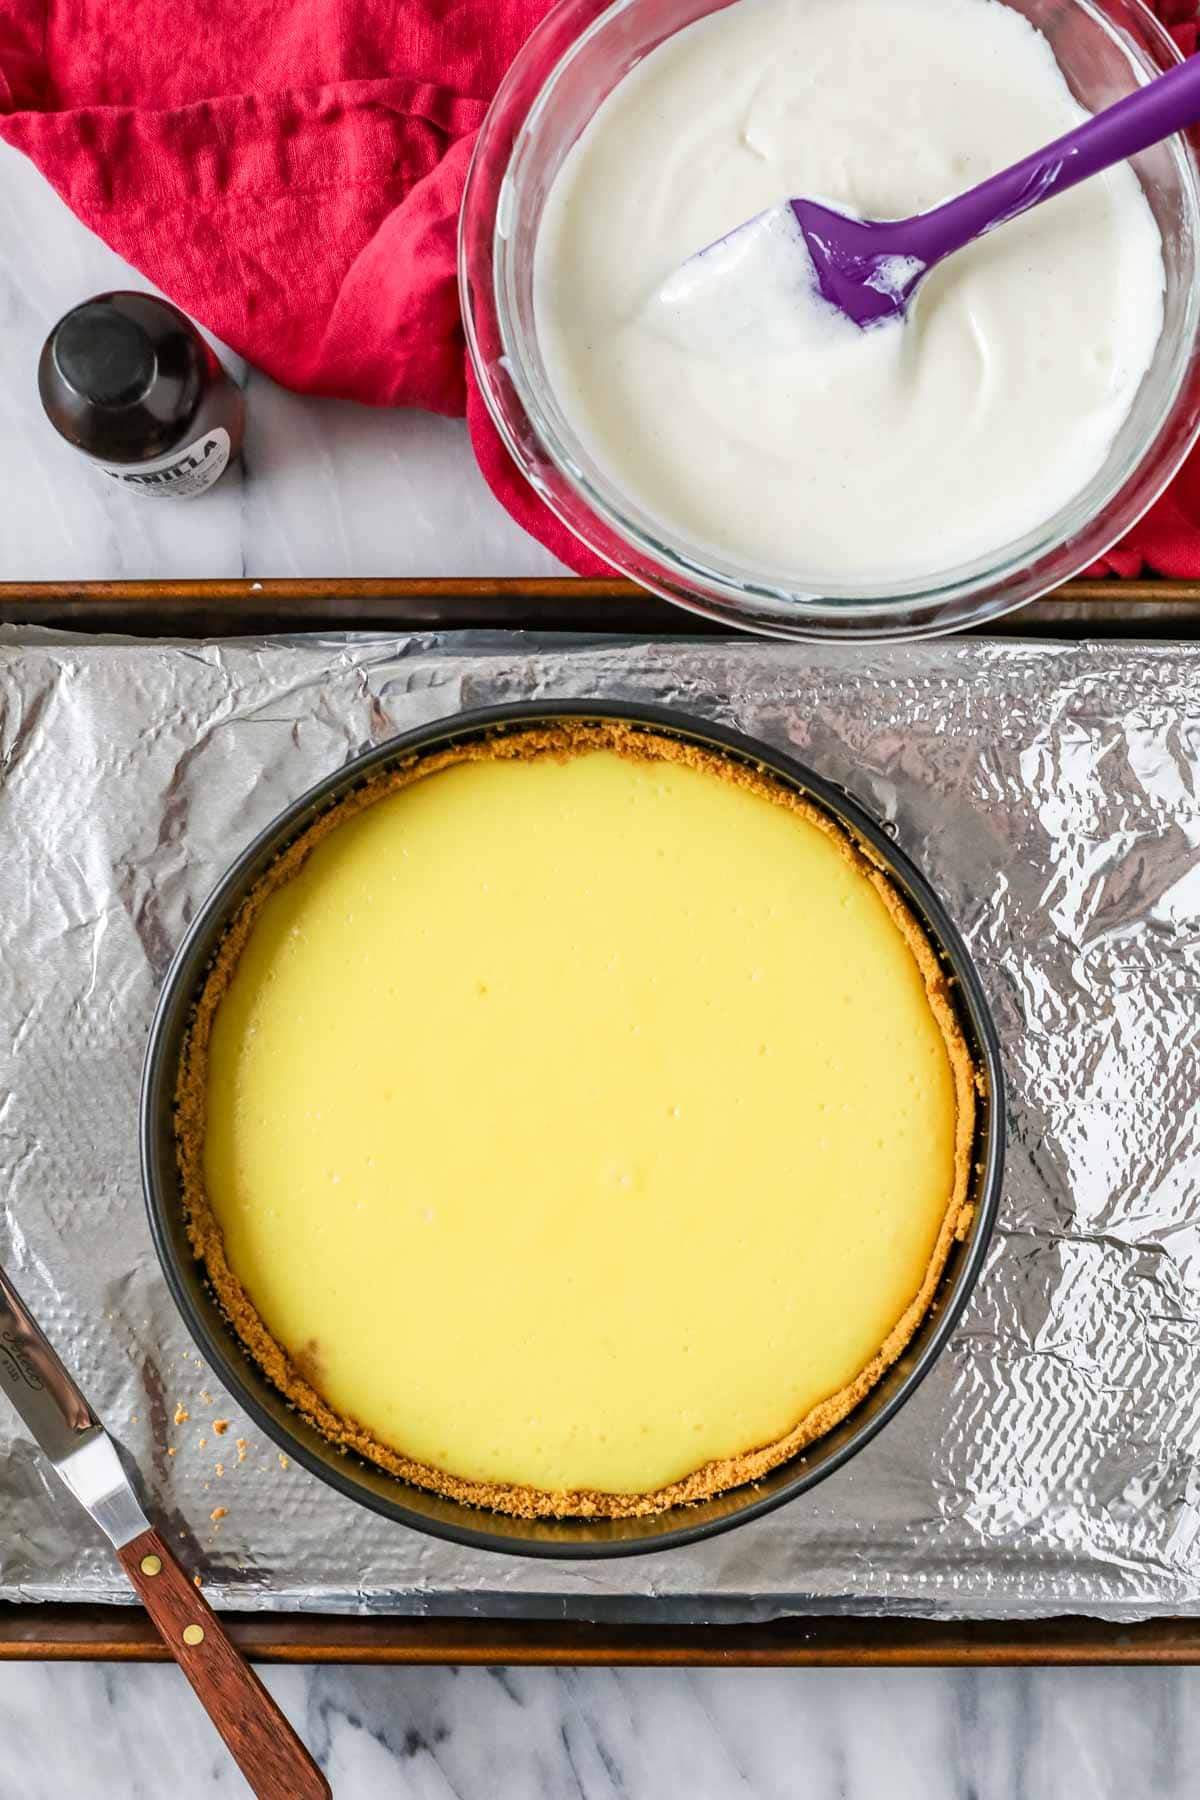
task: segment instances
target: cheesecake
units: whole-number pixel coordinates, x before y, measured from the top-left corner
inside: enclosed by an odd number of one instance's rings
[[[933,1300],[951,1244],[967,1225],[977,1078],[938,953],[886,874],[828,813],[787,784],[734,758],[624,723],[575,722],[512,730],[400,762],[333,805],[281,854],[232,919],[199,995],[178,1072],[176,1138],[191,1242],[234,1329],[265,1374],[324,1436],[404,1479],[461,1501],[522,1516],[634,1516],[698,1500],[763,1476],[844,1419],[903,1350]]]

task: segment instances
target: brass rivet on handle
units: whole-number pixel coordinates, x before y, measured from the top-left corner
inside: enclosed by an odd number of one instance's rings
[[[202,1626],[195,1624],[189,1624],[183,1631],[183,1641],[187,1646],[196,1647],[204,1641],[205,1633]]]
[[[148,1577],[157,1576],[161,1571],[162,1566],[161,1559],[155,1554],[151,1553],[142,1558],[140,1564],[141,1571]]]

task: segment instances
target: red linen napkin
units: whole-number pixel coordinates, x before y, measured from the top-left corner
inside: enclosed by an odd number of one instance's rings
[[[289,388],[383,405],[409,405],[466,416],[483,475],[511,514],[579,574],[612,574],[608,565],[582,548],[537,499],[507,457],[468,374],[455,282],[455,220],[474,136],[505,67],[548,6],[548,0],[272,0],[271,6],[212,0],[195,7],[164,0],[4,0],[0,8],[0,135],[31,158],[82,222],[232,348]],[[1101,567],[1127,577],[1148,569],[1169,576],[1200,578],[1200,456],[1194,456],[1171,489]],[[1196,0],[1157,0],[1157,9],[1188,54],[1196,48]]]

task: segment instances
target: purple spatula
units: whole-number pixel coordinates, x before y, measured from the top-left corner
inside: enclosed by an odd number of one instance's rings
[[[941,260],[1004,223],[1182,129],[1200,120],[1200,60],[1199,56],[1167,72],[1029,157],[930,211],[909,218],[883,221],[856,218],[808,198],[793,198],[728,235],[684,266],[698,274],[704,259],[712,256],[711,267],[736,272],[738,237],[783,215],[790,211],[806,245],[822,297],[862,328],[903,317],[922,278]]]

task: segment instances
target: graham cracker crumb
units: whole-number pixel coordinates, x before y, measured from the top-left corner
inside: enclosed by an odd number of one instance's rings
[[[236,1439],[237,1460],[239,1464],[245,1460],[248,1444],[246,1438],[240,1438]]]
[[[519,728],[429,754],[409,756],[333,804],[283,852],[237,909],[200,993],[183,1052],[176,1086],[176,1132],[189,1238],[195,1255],[204,1262],[222,1308],[251,1357],[305,1418],[340,1449],[354,1451],[403,1480],[471,1505],[522,1516],[644,1516],[698,1501],[760,1478],[830,1430],[851,1412],[904,1350],[935,1297],[951,1246],[965,1225],[978,1076],[955,1011],[949,978],[926,934],[868,845],[860,845],[834,817],[774,774],[727,755],[619,721],[569,720],[549,726]],[[311,1380],[312,1358],[290,1356],[268,1330],[227,1259],[225,1244],[203,1180],[207,1058],[214,1018],[265,899],[299,872],[312,850],[342,823],[385,797],[454,765],[486,758],[552,757],[561,760],[600,749],[637,760],[674,763],[712,774],[785,808],[826,835],[877,894],[915,961],[946,1050],[956,1092],[955,1156],[946,1208],[922,1284],[876,1354],[844,1388],[818,1405],[772,1443],[712,1461],[652,1493],[557,1492],[467,1479],[416,1461],[331,1407]]]
[[[223,1419],[214,1419],[213,1424],[213,1430],[218,1435],[224,1435],[228,1430],[230,1425],[230,1421]]]
[[[278,1459],[281,1469],[285,1471],[290,1467],[289,1459],[283,1453],[279,1453]]]
[[[223,1506],[217,1506],[210,1512],[210,1520],[215,1523],[218,1522],[228,1516],[228,1509]]]
[[[185,1407],[181,1403],[177,1403],[173,1417],[176,1427],[190,1421],[190,1414]]]

